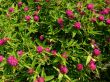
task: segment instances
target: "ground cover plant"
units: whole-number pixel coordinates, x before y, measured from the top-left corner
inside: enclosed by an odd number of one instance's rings
[[[110,60],[110,4],[110,0],[0,0],[0,82],[110,82],[110,74],[109,70],[110,68],[109,64]]]

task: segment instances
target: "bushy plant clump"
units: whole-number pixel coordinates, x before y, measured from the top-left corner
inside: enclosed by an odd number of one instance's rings
[[[0,0],[0,82],[92,82],[96,80],[101,80],[101,75],[100,71],[102,70],[106,63],[110,62],[110,47],[109,49],[110,43],[110,0]],[[109,77],[108,80],[110,81]]]

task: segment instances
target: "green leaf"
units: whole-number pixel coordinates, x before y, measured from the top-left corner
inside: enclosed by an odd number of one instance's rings
[[[60,73],[58,76],[58,78],[59,82],[62,80],[63,76],[64,75]]]
[[[78,82],[78,79],[75,79],[70,82]]]
[[[89,63],[92,57],[89,55],[88,56],[86,61],[86,65]]]
[[[45,81],[49,81],[53,79],[54,77],[52,74],[51,76],[47,76],[45,77]]]
[[[41,75],[42,77],[46,77],[46,74],[44,69],[43,67]]]
[[[69,76],[67,75],[65,75],[63,76],[69,80],[71,80]]]

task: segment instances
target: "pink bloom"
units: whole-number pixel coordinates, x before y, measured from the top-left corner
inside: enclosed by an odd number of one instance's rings
[[[63,19],[62,18],[58,18],[57,22],[59,25],[63,25]]]
[[[62,53],[64,54],[61,54],[62,57],[66,59],[68,58],[68,56],[66,52]]]
[[[39,16],[34,16],[34,21],[38,22],[39,20]]]
[[[89,63],[89,64],[94,63],[96,62],[92,59],[91,59]]]
[[[13,56],[9,56],[7,60],[8,64],[12,66],[17,66],[18,64],[18,60]]]
[[[94,49],[93,51],[93,55],[97,56],[101,54],[101,51],[98,49]]]
[[[76,22],[75,24],[74,22],[74,28],[79,29],[81,28],[81,23],[80,22]]]
[[[30,8],[26,7],[25,6],[24,11],[28,11],[29,9]]]
[[[45,51],[50,52],[50,48],[45,48]]]
[[[77,66],[76,66],[78,71],[84,70],[83,69],[83,65],[81,64],[77,64]]]
[[[25,16],[25,20],[29,22],[31,18],[30,16]]]
[[[44,36],[42,35],[41,34],[39,38],[42,42],[44,40]]]
[[[99,22],[100,21],[104,21],[104,15],[103,17],[102,15],[98,17]]]
[[[93,10],[94,9],[94,5],[91,3],[87,5],[87,9],[89,10]]]
[[[57,52],[56,50],[52,50],[51,53],[54,55],[52,56],[56,56]]]
[[[41,10],[42,7],[39,5],[37,6],[37,10]]]
[[[21,7],[23,3],[24,2],[18,2],[18,7]]]
[[[67,74],[68,72],[68,68],[66,66],[62,65],[61,65],[60,69],[59,67],[61,73],[63,74]]]
[[[20,56],[24,55],[23,54],[23,50],[19,50],[18,52],[17,50],[17,54]]]
[[[104,10],[99,13],[101,14],[109,14],[109,10],[108,9],[104,9]]]
[[[71,10],[66,10],[66,15],[71,19],[75,18],[74,17],[73,11]]]
[[[4,45],[6,41],[4,39],[0,39],[0,46]]]
[[[105,0],[105,3],[109,5],[110,4],[110,0]]]
[[[8,11],[11,13],[14,12],[14,8],[10,7]]]
[[[29,68],[28,70],[28,74],[33,74],[34,73],[34,69],[33,68]]]
[[[35,82],[45,82],[44,78],[42,77],[38,77]]]
[[[91,18],[91,22],[96,22],[96,18]]]
[[[107,25],[110,25],[110,19],[107,19],[106,22]]]
[[[37,48],[37,52],[40,53],[43,51],[43,47],[42,46],[38,46]]]
[[[90,62],[89,67],[91,70],[95,70],[96,68],[96,67],[95,63],[91,63]]]
[[[1,55],[0,56],[0,62],[2,62],[4,57]]]

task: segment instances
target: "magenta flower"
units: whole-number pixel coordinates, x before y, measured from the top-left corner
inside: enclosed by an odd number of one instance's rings
[[[10,7],[8,11],[11,13],[14,12],[14,8]]]
[[[74,28],[79,29],[81,28],[81,23],[80,22],[76,22],[75,24],[74,22]]]
[[[41,34],[39,38],[42,42],[44,40],[44,36],[42,35]]]
[[[45,82],[44,78],[42,77],[38,77],[35,82]]]
[[[60,68],[59,68],[61,73],[63,74],[67,74],[68,72],[68,68],[66,66],[62,65],[61,64]]]
[[[91,18],[91,22],[96,22],[96,18]]]
[[[74,17],[73,11],[71,10],[66,10],[66,15],[71,19],[75,18]]]
[[[31,18],[30,16],[25,16],[25,20],[29,22]]]
[[[53,56],[56,56],[57,55],[57,51],[56,50],[52,50],[51,52]]]
[[[87,9],[89,10],[93,10],[94,8],[94,4],[91,3],[87,5]]]
[[[24,2],[18,2],[18,7],[21,7],[23,3]]]
[[[24,11],[28,11],[29,9],[30,8],[26,7],[25,6]]]
[[[18,64],[18,60],[13,56],[9,56],[7,60],[7,63],[12,66],[17,66]]]
[[[46,53],[47,52],[50,52],[50,48],[45,48]]]
[[[109,14],[109,10],[107,8],[103,10],[99,13],[102,14]]]
[[[101,52],[99,49],[94,49],[93,51],[93,55],[98,56],[102,53]]]
[[[100,21],[104,21],[104,15],[103,17],[102,15],[98,17],[99,22]]]
[[[20,56],[24,55],[23,54],[23,50],[19,50],[18,52],[17,50],[17,54]]]
[[[57,22],[59,25],[63,25],[63,19],[62,18],[58,18]]]
[[[77,64],[77,66],[76,66],[78,71],[84,70],[83,69],[83,65],[81,64]]]
[[[61,54],[62,57],[66,59],[68,58],[68,56],[66,52],[62,53],[64,54]]]
[[[39,20],[39,16],[34,16],[34,21],[38,22]]]
[[[2,62],[4,57],[1,55],[0,56],[0,62]]]
[[[90,69],[92,70],[96,70],[96,64],[94,63],[90,63],[89,66]]]
[[[6,41],[4,39],[0,39],[0,46],[4,45]]]
[[[37,52],[40,53],[43,51],[43,47],[42,46],[38,46],[37,48]]]
[[[94,63],[96,62],[92,59],[91,59],[89,63],[89,64]]]
[[[33,74],[34,73],[34,69],[33,68],[29,68],[28,70],[28,74]]]
[[[110,19],[107,19],[106,22],[107,25],[110,25]]]

